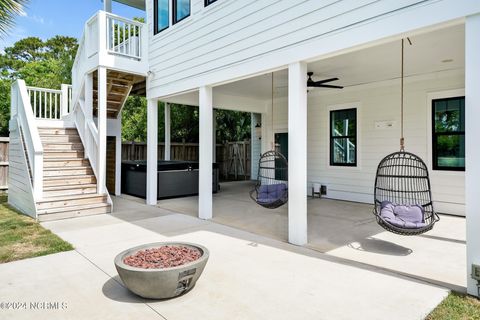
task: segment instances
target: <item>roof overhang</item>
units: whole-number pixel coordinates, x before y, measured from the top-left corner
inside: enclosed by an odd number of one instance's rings
[[[146,11],[145,0],[113,0],[113,1],[136,8],[142,10]]]

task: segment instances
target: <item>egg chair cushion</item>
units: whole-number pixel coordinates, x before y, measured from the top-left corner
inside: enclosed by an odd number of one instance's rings
[[[381,205],[381,217],[387,222],[393,225],[404,228],[422,228],[426,226],[424,218],[424,211],[422,207],[418,205],[397,205],[392,203],[388,201],[383,201]]]
[[[263,185],[259,186],[257,200],[257,202],[262,203],[271,203],[284,198],[287,190],[287,185],[284,183],[277,183],[279,184]]]

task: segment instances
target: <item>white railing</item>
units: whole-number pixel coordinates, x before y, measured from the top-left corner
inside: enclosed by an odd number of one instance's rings
[[[58,120],[71,112],[71,85],[62,84],[62,88],[61,90],[33,87],[27,87],[27,90],[34,117],[38,119]]]
[[[27,90],[34,117],[37,119],[60,119],[61,117],[62,91],[60,90],[32,87],[27,87]]]
[[[32,177],[32,186],[35,198],[37,199],[41,199],[43,195],[43,148],[30,101],[31,101],[24,80],[18,80],[12,84],[11,99],[11,117],[12,121],[17,121],[19,133],[23,133],[23,138],[28,162],[30,166]]]
[[[106,15],[107,21],[107,49],[109,53],[120,55],[139,60],[141,59],[141,38],[143,23],[127,19],[107,13]]]
[[[93,171],[96,177],[98,174],[98,144],[99,138],[98,131],[93,120],[93,116],[91,112],[91,109],[87,110],[82,99],[79,99],[77,106],[74,110],[73,115],[73,119],[80,137],[83,143],[86,156],[89,160]]]

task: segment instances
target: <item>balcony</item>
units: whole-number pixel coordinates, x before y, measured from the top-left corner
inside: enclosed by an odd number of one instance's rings
[[[99,11],[91,18],[86,23],[72,71],[72,78],[74,91],[74,97],[79,89],[85,74],[93,71],[100,66],[127,73],[130,73],[142,76],[146,76],[148,71],[147,50],[147,28],[145,24],[140,22],[128,19],[103,11]]]

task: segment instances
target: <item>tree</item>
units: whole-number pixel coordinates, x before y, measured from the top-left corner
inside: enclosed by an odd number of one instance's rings
[[[8,135],[8,120],[10,116],[10,89],[11,83],[17,79],[24,79],[27,85],[48,88],[59,89],[62,83],[71,83],[71,70],[78,47],[77,39],[70,37],[56,36],[45,41],[35,37],[30,37],[19,40],[13,46],[5,48],[4,53],[0,55],[0,136]]]
[[[24,8],[28,2],[28,0],[0,0],[0,39],[6,36],[8,31],[10,30],[14,23],[15,16],[22,14]]]

